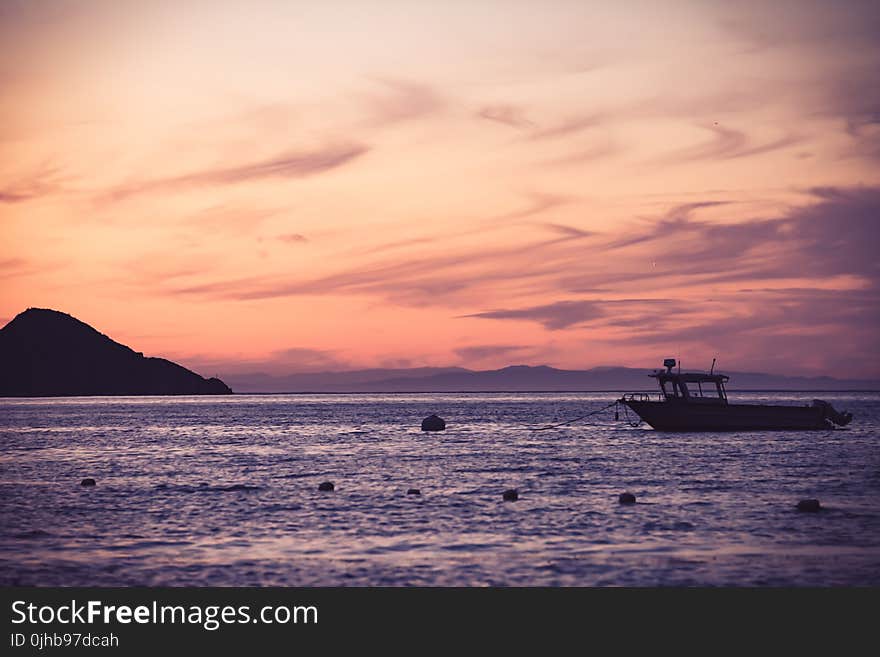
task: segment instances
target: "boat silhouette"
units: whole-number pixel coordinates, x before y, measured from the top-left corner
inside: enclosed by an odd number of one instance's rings
[[[666,370],[655,370],[650,376],[657,379],[661,393],[627,393],[619,401],[634,412],[644,421],[656,430],[681,432],[686,431],[802,430],[825,430],[847,425],[853,418],[849,412],[837,412],[829,402],[815,399],[809,406],[746,404],[735,404],[728,401],[725,385],[730,376],[714,373],[714,360],[711,372],[672,372],[676,364],[675,359],[665,359]]]

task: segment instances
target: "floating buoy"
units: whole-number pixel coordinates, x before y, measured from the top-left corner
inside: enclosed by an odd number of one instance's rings
[[[407,490],[407,495],[421,495],[420,489],[416,488],[411,488]]]
[[[636,504],[636,497],[633,493],[625,492],[620,494],[618,499],[620,504]]]
[[[335,488],[333,482],[322,482],[318,487],[319,491],[329,492],[330,491],[334,491]]]
[[[435,414],[433,414],[423,419],[421,426],[421,431],[443,431],[446,427],[446,422]]]
[[[820,503],[818,499],[806,499],[799,501],[796,507],[798,511],[807,512],[816,512],[820,511],[821,507]]]
[[[504,491],[502,496],[504,501],[514,501],[518,500],[518,493],[517,489],[509,489]]]
[[[80,485],[86,487],[91,487],[96,485],[96,483],[95,479],[91,478],[83,478]]]

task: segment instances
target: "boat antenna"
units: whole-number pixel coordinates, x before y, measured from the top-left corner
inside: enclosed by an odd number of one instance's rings
[[[714,373],[714,368],[716,360],[716,358],[713,358],[712,365],[710,369],[710,375]]]
[[[679,352],[677,362],[677,373],[680,374],[681,372],[681,364],[680,353],[680,349],[678,350]]]

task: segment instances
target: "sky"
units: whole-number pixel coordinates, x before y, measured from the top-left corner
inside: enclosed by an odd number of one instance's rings
[[[880,6],[877,2],[492,0],[154,1],[0,0],[0,324],[31,306],[63,310],[138,351],[175,360],[207,376],[260,371],[274,374],[384,367],[459,366],[482,370],[522,363],[576,369],[608,365],[654,368],[670,356],[693,368],[707,368],[717,356],[719,369],[858,377],[880,377],[880,238]]]

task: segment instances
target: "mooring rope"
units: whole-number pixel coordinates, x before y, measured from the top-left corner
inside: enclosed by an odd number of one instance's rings
[[[602,408],[579,417],[557,424],[549,425],[531,429],[534,431],[541,431],[565,426],[602,412],[618,404],[618,399]]]

